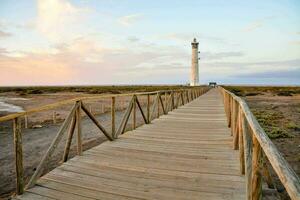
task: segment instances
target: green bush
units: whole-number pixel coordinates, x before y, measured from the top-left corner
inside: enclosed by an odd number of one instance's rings
[[[268,136],[272,139],[283,138],[291,137],[287,132],[277,127],[274,127],[272,130],[267,132]]]
[[[300,131],[300,126],[296,124],[293,122],[289,122],[286,127],[289,129],[297,131]]]

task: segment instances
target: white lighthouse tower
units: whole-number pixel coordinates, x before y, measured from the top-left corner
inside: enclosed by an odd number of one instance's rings
[[[199,85],[199,74],[198,57],[198,44],[199,44],[196,39],[197,38],[194,38],[191,44],[192,46],[192,55],[191,72],[191,77],[190,84],[191,86],[195,86]]]

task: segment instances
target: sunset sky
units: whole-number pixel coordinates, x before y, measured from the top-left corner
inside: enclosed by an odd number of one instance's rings
[[[300,0],[266,0],[262,1],[222,0],[151,0],[35,0],[0,0],[0,86],[11,85],[89,85],[112,84],[184,84],[189,82],[189,78],[191,58],[191,41],[195,36],[199,41],[199,47],[201,60],[199,64],[200,82],[216,81],[220,83],[235,84],[300,84]]]

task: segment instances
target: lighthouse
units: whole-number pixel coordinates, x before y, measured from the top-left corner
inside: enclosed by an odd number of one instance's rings
[[[196,39],[197,38],[194,38],[191,44],[192,46],[192,54],[191,71],[191,75],[190,84],[191,86],[195,86],[199,85],[199,74],[198,57],[198,44],[199,44]]]

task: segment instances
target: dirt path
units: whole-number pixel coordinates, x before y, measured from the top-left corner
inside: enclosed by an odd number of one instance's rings
[[[32,174],[57,133],[61,124],[57,124],[55,125],[52,124],[36,129],[23,129],[23,155],[26,183]],[[0,135],[0,161],[1,165],[0,174],[0,197],[6,197],[14,191],[15,185],[14,150],[13,147],[13,139],[11,131],[10,131]],[[99,144],[106,140],[105,136],[100,131],[92,122],[91,120],[84,117],[82,123],[82,130],[84,145],[84,149],[87,149]],[[45,171],[46,172],[56,167],[62,159],[62,156],[66,139],[66,133],[65,135],[53,156]],[[111,132],[110,113],[105,113],[96,117],[106,129],[109,133]],[[118,111],[116,114],[116,127],[117,127],[125,111]],[[74,156],[76,147],[75,144],[76,140],[74,138],[72,142],[71,156]],[[143,123],[141,115],[138,112],[137,117],[137,124],[140,125]],[[129,129],[132,127],[130,119],[127,126]]]

